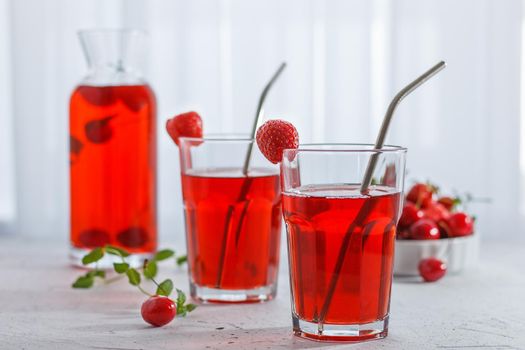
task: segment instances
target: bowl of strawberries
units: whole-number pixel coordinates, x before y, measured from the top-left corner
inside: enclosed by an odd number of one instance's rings
[[[419,265],[422,260],[430,258],[435,258],[445,262],[447,273],[458,273],[475,265],[477,260],[479,247],[478,235],[475,231],[475,218],[461,209],[461,201],[460,197],[444,196],[440,195],[437,187],[428,183],[416,183],[411,187],[406,196],[401,216],[399,220],[397,234],[394,265],[394,274],[401,276],[414,276],[420,274]]]

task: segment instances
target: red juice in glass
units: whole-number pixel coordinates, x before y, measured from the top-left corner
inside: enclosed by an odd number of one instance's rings
[[[283,194],[283,212],[288,231],[292,300],[293,313],[297,319],[315,324],[321,324],[321,328],[332,325],[358,325],[369,324],[387,318],[389,310],[395,235],[399,212],[400,193],[392,188],[378,186],[374,186],[367,195],[362,195],[357,185],[339,185],[335,184],[298,187]],[[351,340],[361,340],[377,336],[374,334],[363,334],[358,331]],[[308,337],[329,341],[331,336],[310,334],[302,334]],[[341,249],[345,255],[340,260]],[[335,336],[333,340],[342,338]],[[334,272],[337,276],[334,280]]]
[[[279,190],[279,175],[262,170],[252,169],[248,177],[242,176],[240,169],[214,169],[201,172],[190,172],[182,175],[182,185],[185,215],[189,265],[191,282],[202,288],[221,289],[233,291],[238,290],[251,290],[276,284],[279,258],[279,247],[281,224],[281,204]]]
[[[81,251],[108,244],[124,248],[133,253],[152,253],[156,248],[156,162],[155,97],[148,85],[89,86],[82,85],[75,88],[70,101],[70,189],[71,211],[71,244],[73,248]]]

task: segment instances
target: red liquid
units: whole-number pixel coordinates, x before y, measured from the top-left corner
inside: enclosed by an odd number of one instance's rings
[[[227,170],[221,171],[217,170],[200,174],[182,175],[182,184],[184,201],[190,276],[193,282],[199,286],[233,290],[251,289],[270,285],[276,282],[278,269],[281,217],[281,205],[279,179],[279,175],[268,175],[263,173],[259,176],[241,177]]]
[[[156,165],[155,98],[150,88],[144,84],[133,86],[107,86],[103,87],[85,86],[78,86],[71,97],[70,106],[70,181],[71,203],[71,244],[77,248],[91,248],[108,244],[119,246],[135,253],[151,252],[156,249]]]
[[[388,315],[392,274],[395,233],[398,218],[400,197],[399,193],[387,192],[381,188],[371,191],[371,195],[366,197],[360,195],[358,187],[333,185],[320,187],[300,189],[299,194],[283,193],[283,210],[288,232],[290,268],[294,311],[300,319],[310,322],[322,322],[326,324],[362,324],[384,319]],[[345,237],[347,237],[347,246],[335,285],[330,303],[326,303],[327,297]],[[346,235],[352,222],[357,224],[351,234]]]

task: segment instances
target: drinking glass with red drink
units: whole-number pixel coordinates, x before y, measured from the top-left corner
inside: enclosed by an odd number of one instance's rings
[[[243,166],[248,147],[253,144],[253,139],[222,135],[217,137],[191,138],[182,136],[179,141],[182,186],[191,295],[196,299],[207,302],[253,302],[271,300],[276,294],[281,227],[281,205],[279,169],[264,158],[254,146],[249,168],[244,173]]]
[[[91,249],[109,244],[126,249],[134,255],[130,262],[136,266],[155,251],[157,243],[156,220],[156,105],[154,93],[140,74],[141,57],[144,52],[144,33],[134,30],[89,30],[78,33],[90,68],[89,73],[75,89],[70,100],[69,138],[70,142],[70,233],[72,263],[78,264],[85,253]],[[100,267],[111,266],[111,259],[106,257],[98,263]]]
[[[375,150],[373,145],[333,144],[302,145],[297,149],[285,150],[281,166],[283,206],[283,213],[287,229],[292,302],[292,315],[294,332],[298,335],[319,340],[341,340],[356,341],[383,337],[387,335],[396,226],[400,215],[404,177],[406,148],[387,146]],[[373,154],[376,159],[376,165],[372,175],[372,182],[365,192],[360,189],[367,166]]]

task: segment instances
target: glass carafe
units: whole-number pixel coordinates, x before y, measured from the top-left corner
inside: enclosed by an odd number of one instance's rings
[[[69,121],[70,143],[70,223],[71,256],[73,264],[79,264],[81,258],[88,250],[108,244],[123,248],[134,254],[133,264],[137,265],[155,251],[157,242],[156,209],[156,107],[154,92],[142,78],[140,68],[145,51],[145,33],[134,30],[90,30],[78,32],[89,67],[89,73],[75,89],[70,100],[70,117]],[[112,262],[108,259],[99,262],[99,266],[107,266]]]

